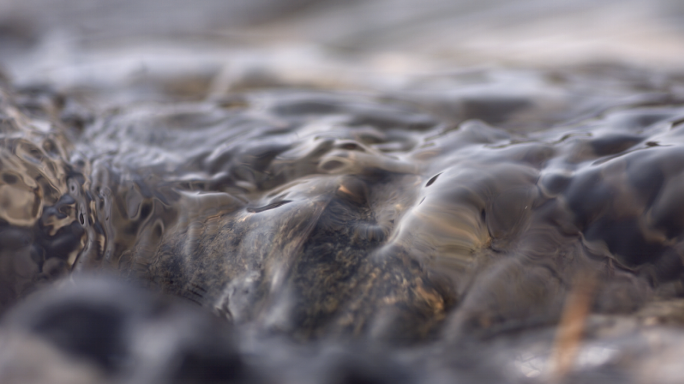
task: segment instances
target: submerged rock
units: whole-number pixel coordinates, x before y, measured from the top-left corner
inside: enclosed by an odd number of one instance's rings
[[[353,382],[527,381],[531,377],[546,381],[552,375],[590,382],[641,380],[661,355],[666,366],[682,329],[658,326],[662,322],[679,324],[677,308],[682,292],[682,140],[684,101],[680,80],[617,67],[556,71],[491,71],[478,74],[478,85],[463,75],[445,75],[437,88],[435,78],[392,92],[315,91],[292,88],[250,90],[203,102],[167,101],[102,110],[70,94],[59,94],[48,87],[17,89],[4,83],[0,103],[0,278],[0,304],[5,311],[42,286],[62,280],[16,306],[0,326],[18,353],[3,346],[0,375],[19,383],[24,377],[9,368],[18,360],[32,368],[33,348],[50,361],[38,382],[59,371],[69,380],[127,382],[211,381],[215,373],[222,381]],[[652,356],[642,356],[651,337],[668,337]],[[83,276],[105,270],[126,283]],[[182,305],[128,284],[188,300]],[[564,330],[586,325],[585,342],[580,343],[581,332],[564,334]],[[511,93],[511,82],[525,86],[524,92]]]

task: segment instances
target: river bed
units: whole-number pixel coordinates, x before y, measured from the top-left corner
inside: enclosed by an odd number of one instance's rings
[[[386,382],[679,382],[682,330],[683,174],[684,80],[680,70],[684,36],[676,27],[683,10],[674,2],[609,2],[597,7],[573,0],[552,6],[530,1],[479,5],[433,1],[428,8],[403,1],[219,3],[205,1],[201,10],[170,2],[162,13],[157,2],[125,2],[117,7],[53,1],[1,4],[0,43],[4,68],[0,92],[0,309],[4,314],[0,331],[0,382],[138,383],[203,382],[381,383]],[[606,20],[582,29],[582,20]]]

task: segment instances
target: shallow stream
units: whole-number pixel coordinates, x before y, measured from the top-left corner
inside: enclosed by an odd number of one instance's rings
[[[7,312],[2,331],[6,347],[0,349],[0,376],[3,382],[24,382],[20,367],[39,371],[38,382],[208,382],[475,382],[577,382],[676,382],[682,373],[675,357],[681,352],[684,237],[684,79],[676,70],[613,64],[537,66],[449,66],[431,59],[428,70],[414,71],[416,63],[396,54],[389,63],[357,52],[354,60],[309,48],[288,48],[278,54],[260,45],[241,48],[164,42],[104,47],[81,36],[37,47],[10,28],[5,49],[9,74],[0,86],[0,311]],[[49,64],[25,64],[38,57]]]

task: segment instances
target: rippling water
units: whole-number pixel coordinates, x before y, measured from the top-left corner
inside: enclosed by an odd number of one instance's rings
[[[630,313],[656,296],[680,294],[682,220],[680,132],[684,115],[679,81],[612,66],[552,72],[502,71],[447,75],[399,95],[288,89],[237,93],[213,101],[140,104],[91,116],[72,99],[46,89],[3,89],[2,212],[2,302],[5,307],[43,284],[72,271],[109,270],[201,305],[239,327],[261,334],[285,334],[299,340],[360,338],[392,343],[458,343],[475,335],[487,336],[557,323],[565,300],[578,278],[589,276],[594,282],[591,309],[597,313]],[[471,82],[476,74],[477,84],[461,84],[456,95],[428,85]],[[510,79],[529,88],[524,95],[509,95]]]
[[[111,57],[85,49],[80,64],[60,62],[47,76],[33,67],[0,84],[0,311],[9,313],[3,322],[6,349],[0,348],[0,376],[11,382],[26,380],[13,366],[27,366],[66,382],[162,382],[221,379],[227,382],[442,382],[451,380],[521,382],[576,378],[588,382],[676,382],[682,369],[675,368],[681,340],[681,322],[684,161],[684,78],[674,73],[615,65],[585,65],[544,69],[478,68],[373,78],[347,64],[291,78],[289,66],[248,55],[226,70],[218,56],[205,55],[184,64],[155,55],[148,70],[106,73],[114,56],[123,69],[138,50],[131,48]],[[148,290],[186,299],[171,304]],[[112,275],[146,290],[111,281]],[[10,69],[28,57],[18,54]],[[105,271],[108,277],[87,277]],[[33,76],[45,84],[25,81]]]

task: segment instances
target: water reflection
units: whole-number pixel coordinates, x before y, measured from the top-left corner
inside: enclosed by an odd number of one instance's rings
[[[558,120],[547,130],[513,128],[473,119],[479,113],[471,109],[449,119],[430,112],[432,102],[389,100],[359,93],[282,91],[243,93],[239,105],[228,108],[216,102],[140,106],[108,112],[83,129],[54,118],[49,126],[38,123],[65,108],[57,96],[36,107],[34,99],[14,101],[7,92],[3,194],[13,204],[1,213],[9,231],[28,231],[13,273],[34,282],[55,256],[75,270],[107,267],[225,313],[226,317],[268,322],[273,310],[289,324],[272,327],[309,336],[332,333],[372,334],[377,322],[392,337],[422,338],[447,319],[445,332],[456,335],[471,329],[493,329],[517,321],[554,321],[573,273],[587,267],[602,276],[594,309],[611,312],[632,310],[662,284],[678,278],[680,272],[678,204],[681,108],[672,104],[677,96],[653,86],[645,95],[668,100],[668,104],[624,104],[622,94],[608,98],[599,89],[594,97],[613,107],[601,114],[568,123],[530,97],[512,113]],[[226,312],[232,301],[252,300],[251,314]],[[570,87],[562,101],[569,110],[581,108]],[[537,88],[556,88],[540,71]],[[398,325],[421,314],[409,331]],[[19,296],[24,290],[17,281],[7,287]],[[634,87],[625,92],[632,98],[645,92]],[[235,288],[242,279],[249,287]],[[387,310],[365,312],[370,307]]]
[[[219,317],[242,335],[217,357],[234,356],[233,343],[250,344],[265,365],[315,367],[299,363],[300,351],[278,361],[294,340],[311,349],[354,341],[378,346],[387,359],[406,359],[411,367],[431,378],[460,376],[459,369],[425,373],[431,365],[415,350],[438,356],[435,366],[446,365],[470,345],[474,354],[493,351],[490,341],[556,326],[577,275],[590,273],[597,278],[589,313],[620,317],[665,298],[681,296],[682,253],[683,87],[681,76],[616,65],[587,65],[548,70],[487,68],[435,71],[452,65],[434,59],[445,43],[426,44],[446,24],[477,32],[479,20],[505,24],[510,8],[523,17],[527,10],[555,15],[563,10],[602,15],[623,7],[628,21],[644,2],[610,3],[594,9],[581,2],[564,2],[560,10],[537,2],[521,1],[491,9],[435,0],[430,12],[409,3],[377,1],[355,3],[339,11],[344,15],[377,15],[376,8],[391,10],[374,24],[361,20],[357,30],[335,29],[339,15],[310,8],[287,21],[280,7],[261,19],[264,34],[291,29],[293,37],[319,32],[316,49],[288,48],[269,56],[262,48],[226,48],[224,42],[171,42],[166,28],[117,32],[122,19],[70,2],[76,8],[110,22],[91,35],[72,28],[45,34],[9,29],[0,36],[14,43],[0,46],[10,54],[7,65],[17,81],[0,84],[0,311],[7,310],[38,289],[64,277],[104,271],[189,302]],[[626,373],[628,359],[615,345],[589,342],[581,346],[575,364],[577,372],[600,371],[617,360]],[[511,341],[516,358],[502,364],[531,379],[548,375],[548,350],[524,349],[530,339]],[[110,283],[104,282],[97,292],[113,300],[110,309],[123,319],[138,314],[137,301],[106,296]],[[479,46],[477,60],[489,61],[486,33],[469,39],[444,56],[457,55],[470,44]],[[125,350],[102,358],[106,369],[125,369]],[[17,318],[56,316],[45,302],[35,313],[19,306]],[[154,358],[164,349],[154,335],[137,346]],[[44,20],[47,29],[72,17],[67,6]],[[391,50],[416,49],[431,59],[412,61]],[[357,66],[330,58],[341,52],[358,54]],[[226,25],[203,25],[198,15],[199,32],[225,33]],[[367,362],[349,359],[351,368],[365,372]],[[117,13],[154,3],[124,3]],[[249,34],[256,21],[234,19]],[[244,4],[243,14],[272,3]],[[158,298],[146,297],[142,306],[156,308]],[[27,85],[27,79],[48,81],[48,86]],[[181,338],[167,344],[170,352],[184,343]],[[284,8],[304,6],[306,1],[282,4]],[[139,36],[158,35],[146,46]],[[674,47],[681,36],[667,30]],[[8,326],[26,331],[19,319]],[[337,9],[333,1],[319,9]]]

